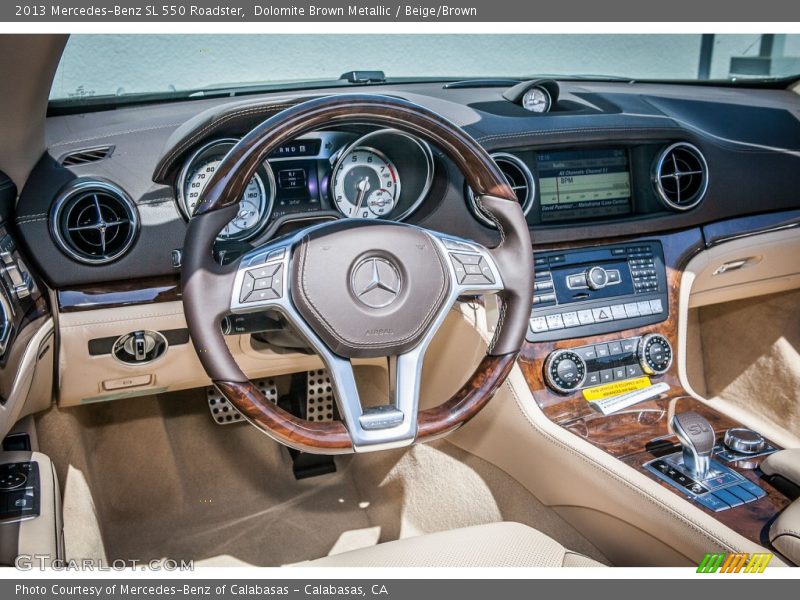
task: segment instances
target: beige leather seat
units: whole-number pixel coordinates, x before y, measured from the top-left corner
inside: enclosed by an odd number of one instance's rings
[[[510,522],[501,522],[441,532],[389,542],[370,547],[300,563],[293,566],[308,567],[541,567],[602,567],[603,565],[585,556],[569,551],[547,535],[522,524]],[[248,566],[234,557],[225,556],[196,562],[197,566]]]

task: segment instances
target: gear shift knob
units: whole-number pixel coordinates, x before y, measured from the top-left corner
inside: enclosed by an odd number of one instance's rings
[[[710,469],[710,460],[715,443],[715,435],[713,429],[706,419],[696,412],[686,412],[673,415],[672,427],[682,446],[683,452],[683,462],[687,469],[699,480],[705,479]]]

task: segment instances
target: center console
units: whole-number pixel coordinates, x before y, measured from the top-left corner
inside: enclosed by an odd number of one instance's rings
[[[585,247],[561,246],[535,250],[535,288],[529,332],[518,362],[535,401],[546,418],[681,497],[716,520],[763,548],[771,522],[791,503],[791,498],[760,470],[761,461],[780,447],[693,397],[684,389],[678,374],[679,291],[682,269],[688,260],[705,246],[700,230],[688,230],[651,238],[633,239]]]

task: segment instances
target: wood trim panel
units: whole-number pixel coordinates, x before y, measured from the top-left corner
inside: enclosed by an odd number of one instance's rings
[[[31,293],[26,297],[20,300],[15,298],[11,292],[11,281],[7,274],[7,268],[0,262],[0,281],[2,281],[2,292],[13,313],[7,316],[12,325],[12,329],[2,361],[4,367],[14,341],[27,326],[50,314],[50,310],[45,293],[39,280],[31,270],[27,262],[22,255],[13,237],[1,219],[0,221],[0,238],[3,242],[4,250],[13,245],[12,258],[21,273],[27,273],[32,281]]]
[[[691,397],[680,383],[677,365],[682,358],[678,353],[679,300],[682,270],[691,257],[704,247],[703,236],[698,228],[656,237],[652,236],[598,241],[595,245],[625,242],[642,242],[655,239],[662,242],[667,273],[669,317],[665,322],[603,335],[552,342],[526,343],[520,354],[519,363],[536,402],[549,419],[677,493],[677,489],[659,480],[643,468],[643,464],[657,457],[645,448],[652,441],[673,442],[679,448],[677,439],[669,429],[669,421],[674,413],[693,410],[703,415],[713,426],[719,442],[727,428],[741,425]],[[666,374],[652,379],[667,383],[671,389],[659,398],[642,403],[626,411],[607,416],[593,410],[581,394],[561,395],[551,391],[544,383],[543,368],[547,356],[556,349],[576,347],[645,335],[658,332],[669,340],[675,356],[672,366]],[[763,488],[768,496],[755,502],[717,514],[697,505],[718,520],[750,540],[763,545],[768,545],[767,529],[776,516],[791,501],[760,476],[760,471],[734,468]],[[539,250],[557,250],[581,247],[564,244]]]
[[[60,312],[75,312],[98,309],[119,307],[157,302],[164,302],[177,301],[181,299],[181,288],[179,276],[175,275],[128,281],[115,282],[62,289],[57,292],[58,302]]]
[[[353,452],[352,441],[343,421],[313,422],[304,420],[285,411],[266,399],[262,393],[250,382],[226,382],[216,381],[215,384],[229,401],[250,421],[257,425],[270,436],[283,444],[298,450],[322,454],[341,454]],[[488,403],[505,379],[515,363],[515,353],[501,356],[485,356],[466,383],[447,401],[439,406],[419,412],[416,442],[429,441],[450,433],[470,420]]]

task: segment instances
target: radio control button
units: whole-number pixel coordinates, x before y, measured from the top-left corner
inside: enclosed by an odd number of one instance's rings
[[[628,318],[632,318],[640,316],[640,314],[637,303],[627,303],[623,305]]]
[[[542,294],[534,297],[538,297],[540,303],[548,303],[555,302],[556,300],[555,294],[551,293],[547,294]]]
[[[622,354],[622,347],[620,343],[621,342],[609,342],[608,346],[609,348],[609,352],[611,356]]]
[[[614,248],[610,251],[612,255],[623,255],[627,252],[625,248]]]
[[[534,291],[547,291],[553,289],[553,284],[552,280],[544,280],[542,281],[536,281],[534,284]]]
[[[646,316],[652,314],[652,309],[648,301],[637,302],[637,306],[641,316]]]
[[[531,330],[535,333],[539,333],[543,332],[548,331],[547,320],[543,317],[535,317],[530,319],[530,326]]]
[[[586,273],[581,273],[579,274],[573,274],[567,276],[567,284],[568,288],[573,289],[583,289],[587,288]]]
[[[627,315],[625,311],[624,306],[620,304],[621,305],[612,305],[611,308],[612,316],[614,320],[618,320],[627,318]]]
[[[581,310],[577,312],[579,322],[583,325],[594,324],[595,320],[591,310]]]
[[[602,322],[609,321],[613,320],[613,318],[610,307],[607,306],[596,309],[592,309],[593,316],[596,322]]]
[[[586,274],[586,280],[590,288],[595,290],[603,288],[608,284],[609,278],[608,273],[603,267],[596,266],[589,269]]]
[[[598,358],[607,358],[609,355],[609,348],[607,344],[600,344],[595,346],[595,350]]]
[[[607,271],[608,277],[608,284],[615,284],[620,282],[620,273],[617,269]]]
[[[650,300],[649,303],[652,310],[653,314],[659,314],[663,312],[663,307],[661,299],[656,299],[654,300]]]
[[[580,320],[579,322],[578,316],[576,312],[567,312],[562,314],[562,316],[565,327],[575,327],[580,325]]]
[[[547,325],[550,330],[559,329],[564,329],[564,323],[561,314],[554,314],[552,315],[547,315],[546,318]]]

